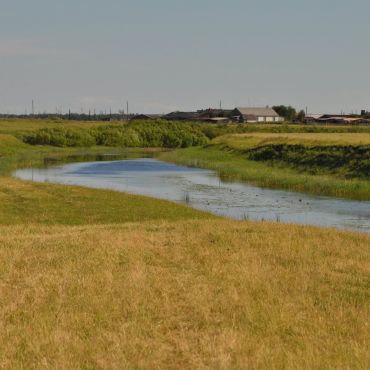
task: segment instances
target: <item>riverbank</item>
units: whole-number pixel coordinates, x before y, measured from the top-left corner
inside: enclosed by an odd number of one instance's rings
[[[142,222],[150,220],[173,220],[171,221],[202,219],[216,219],[217,217],[205,212],[198,211],[192,208],[167,201],[124,193],[106,190],[98,190],[75,186],[68,186],[21,181],[5,177],[0,177],[0,225],[38,224],[59,225],[76,225],[119,224],[133,222]]]
[[[214,139],[209,146],[183,149],[160,154],[161,159],[184,165],[211,169],[217,171],[223,179],[249,182],[254,185],[274,189],[281,189],[318,195],[330,196],[358,200],[370,200],[370,181],[365,177],[370,175],[366,169],[370,162],[360,151],[370,154],[370,135],[366,134],[251,134],[249,135],[236,135],[224,136]],[[358,175],[358,178],[346,178],[343,174]],[[349,150],[350,153],[342,154]],[[337,161],[342,161],[338,166]],[[354,162],[358,157],[358,163]]]

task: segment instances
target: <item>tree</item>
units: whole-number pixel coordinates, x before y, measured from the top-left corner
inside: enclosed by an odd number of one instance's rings
[[[295,120],[297,117],[297,113],[295,109],[291,106],[287,106],[282,105],[278,106],[274,106],[273,109],[282,117],[287,121],[291,122]]]
[[[299,111],[296,117],[296,119],[297,121],[302,123],[303,122],[304,122],[306,115],[304,110],[300,110],[302,111]]]

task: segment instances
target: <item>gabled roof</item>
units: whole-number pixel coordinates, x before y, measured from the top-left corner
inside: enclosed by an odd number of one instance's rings
[[[352,122],[360,121],[363,119],[360,117],[350,117],[336,116],[332,116],[330,117],[324,117],[317,119],[320,121],[335,121]]]
[[[206,109],[198,110],[197,112],[200,116],[201,117],[224,117],[229,115],[232,111],[231,109],[223,109],[215,108],[217,109],[209,108],[211,109]]]
[[[158,119],[162,117],[162,115],[158,114],[138,114],[134,116],[133,115],[132,120],[139,119]]]
[[[265,117],[279,117],[279,115],[271,108],[266,107],[264,108],[248,108],[239,107],[235,108],[244,116],[248,116]]]
[[[182,112],[178,111],[176,112],[172,112],[164,116],[163,117],[163,118],[168,119],[192,119],[200,117],[198,116],[200,115],[196,112]]]

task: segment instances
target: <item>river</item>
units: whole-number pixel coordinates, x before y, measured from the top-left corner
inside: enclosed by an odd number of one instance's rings
[[[305,224],[356,230],[370,233],[370,201],[356,201],[310,195],[285,191],[265,189],[244,183],[222,181],[214,171],[185,167],[167,163],[151,158],[132,159],[78,163],[72,163],[61,165],[52,165],[45,168],[19,169],[13,175],[20,179],[72,185],[77,185],[95,188],[109,189],[159,198],[187,204],[195,208],[230,218],[237,219],[268,220],[289,223]]]

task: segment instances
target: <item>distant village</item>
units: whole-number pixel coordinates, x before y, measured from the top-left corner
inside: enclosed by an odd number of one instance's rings
[[[0,118],[34,118],[38,119],[49,118],[49,119],[56,118],[68,120],[93,121],[144,120],[154,120],[161,119],[166,120],[181,121],[204,122],[219,124],[238,123],[281,123],[285,122],[292,123],[317,124],[354,125],[366,125],[370,124],[370,112],[362,109],[361,114],[309,114],[302,110],[298,112],[292,107],[282,105],[271,107],[237,107],[233,109],[211,108],[188,112],[182,111],[177,111],[166,114],[128,114],[122,110],[120,113],[113,113],[101,112],[97,114],[90,111],[87,113],[74,113],[70,111],[66,114],[56,113],[43,113],[18,115],[0,114]]]
[[[277,107],[238,107],[232,110],[222,109],[213,109],[199,110],[195,112],[174,112],[164,115],[155,115],[139,114],[132,117],[132,119],[141,120],[161,119],[172,120],[176,120],[197,121],[213,123],[273,123],[290,122],[312,124],[353,124],[370,124],[370,111],[362,110],[360,115],[330,114],[312,115],[306,114],[304,111],[296,112],[293,107],[279,106]]]

